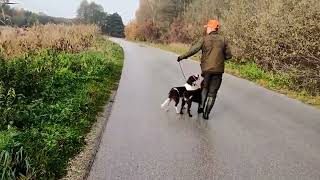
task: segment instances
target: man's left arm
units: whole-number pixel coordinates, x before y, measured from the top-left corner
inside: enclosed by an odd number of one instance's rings
[[[186,59],[194,55],[199,52],[202,48],[203,44],[203,39],[201,39],[193,46],[192,46],[188,52],[180,56],[179,55],[178,61],[180,61],[184,59]]]

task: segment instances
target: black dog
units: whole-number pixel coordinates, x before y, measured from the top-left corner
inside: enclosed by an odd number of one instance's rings
[[[193,91],[185,91],[182,98],[182,104],[180,112],[180,114],[183,114],[183,108],[185,105],[186,103],[188,106],[187,110],[190,118],[191,116],[192,118],[191,110],[192,104],[193,102],[198,103],[198,113],[202,113],[203,110],[201,110],[200,106],[202,102],[202,95],[203,81],[201,84],[201,88]]]
[[[185,92],[192,91],[196,89],[198,89],[198,87],[196,83],[199,79],[199,76],[197,76],[193,75],[188,78],[187,83],[183,86],[179,87],[175,87],[170,90],[168,98],[161,106],[163,108],[167,107],[167,111],[169,106],[172,100],[175,101],[175,105],[176,111],[177,113],[181,113],[180,112],[177,107],[180,101],[180,97],[181,98],[184,96]]]

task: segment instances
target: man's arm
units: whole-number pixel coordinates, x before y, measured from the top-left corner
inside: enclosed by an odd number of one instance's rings
[[[202,48],[203,44],[203,40],[202,38],[193,46],[192,46],[188,52],[180,56],[179,56],[178,60],[181,60],[186,59],[194,55],[199,52]]]
[[[225,40],[225,50],[224,55],[225,53],[225,59],[228,60],[232,58],[232,54],[231,49],[227,40]]]

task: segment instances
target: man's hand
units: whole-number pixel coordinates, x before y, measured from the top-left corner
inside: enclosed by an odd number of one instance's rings
[[[180,56],[179,56],[177,60],[177,62],[179,62],[183,60]]]

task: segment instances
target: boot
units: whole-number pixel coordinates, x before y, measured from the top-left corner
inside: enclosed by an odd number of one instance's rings
[[[203,108],[199,106],[198,110],[198,114],[200,114],[204,112]]]
[[[207,119],[208,121],[210,113],[215,103],[215,99],[212,97],[207,97],[207,101],[206,99],[204,110],[203,117],[206,121]]]
[[[201,102],[198,108],[198,114],[200,114],[204,112],[204,104],[205,104],[208,92],[208,89],[204,88],[202,91],[201,96]]]

